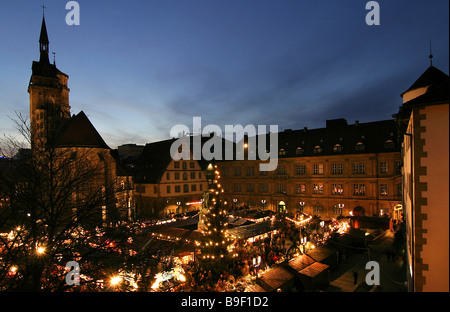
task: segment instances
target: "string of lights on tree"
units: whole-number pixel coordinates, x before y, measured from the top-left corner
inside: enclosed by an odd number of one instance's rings
[[[226,203],[219,197],[224,191],[220,182],[220,173],[217,166],[210,163],[206,171],[209,186],[203,197],[203,208],[200,216],[201,220],[199,224],[199,230],[206,236],[206,240],[202,249],[201,259],[214,259],[223,258],[229,256],[230,249],[229,246],[233,240],[229,233],[227,228],[228,224],[228,213],[226,207]]]

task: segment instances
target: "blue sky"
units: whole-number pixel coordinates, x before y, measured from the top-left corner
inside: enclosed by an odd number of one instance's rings
[[[192,128],[192,117],[202,117],[202,125],[215,124],[224,129],[225,125],[278,125],[281,130],[324,127],[327,119],[346,118],[349,123],[389,119],[401,104],[401,95],[429,66],[429,40],[432,39],[433,65],[449,74],[449,0],[424,0],[380,1],[380,26],[368,26],[365,22],[367,1],[351,0],[336,1],[272,0],[136,0],[125,1],[80,0],[80,26],[66,25],[66,0],[42,0],[46,7],[45,15],[51,51],[56,52],[56,67],[69,75],[70,101],[72,115],[84,111],[111,148],[128,143],[142,144],[168,138],[171,127],[180,123]],[[0,134],[16,134],[13,123],[9,118],[17,112],[29,115],[28,85],[32,61],[40,59],[38,42],[42,16],[41,0],[3,1],[0,13]]]

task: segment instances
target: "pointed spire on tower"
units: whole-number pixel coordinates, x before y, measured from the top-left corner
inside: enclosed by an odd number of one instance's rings
[[[41,27],[41,31],[39,40],[40,46],[40,62],[45,62],[49,63],[48,52],[49,43],[46,26],[45,21],[45,16],[43,12],[43,18]],[[41,6],[43,7],[44,10],[45,6]]]

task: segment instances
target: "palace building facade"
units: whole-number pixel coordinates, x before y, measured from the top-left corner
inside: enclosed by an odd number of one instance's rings
[[[221,176],[221,182],[225,192],[223,196],[230,205],[261,209],[267,209],[277,212],[303,212],[326,219],[352,215],[381,216],[400,217],[402,198],[402,180],[401,173],[402,161],[399,144],[397,142],[397,129],[394,120],[350,124],[344,119],[328,120],[326,128],[314,129],[288,130],[278,133],[278,168],[271,172],[259,171],[260,160],[244,160],[222,161],[218,163]]]

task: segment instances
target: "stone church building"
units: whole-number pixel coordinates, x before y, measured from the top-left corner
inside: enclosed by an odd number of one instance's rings
[[[44,158],[48,160],[52,153],[57,156],[61,165],[71,159],[72,173],[80,172],[80,165],[91,174],[84,186],[72,194],[72,200],[87,201],[87,193],[96,190],[102,193],[103,198],[93,218],[95,223],[104,225],[121,220],[129,220],[134,216],[133,187],[131,178],[120,164],[117,151],[110,148],[105,142],[83,111],[76,114],[71,115],[69,99],[68,75],[59,70],[54,62],[50,64],[49,55],[49,40],[44,16],[42,22],[39,41],[40,60],[32,62],[32,73],[28,88],[28,92],[30,96],[30,117],[31,145],[33,157]]]

